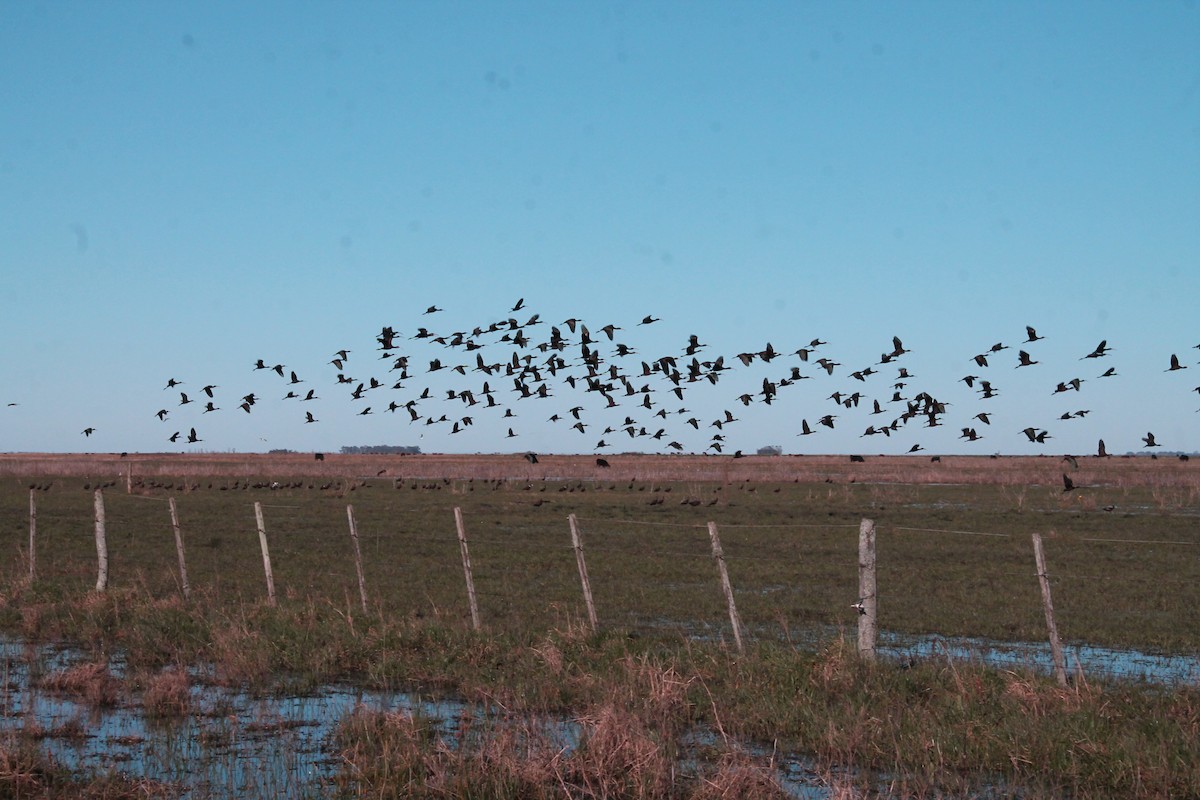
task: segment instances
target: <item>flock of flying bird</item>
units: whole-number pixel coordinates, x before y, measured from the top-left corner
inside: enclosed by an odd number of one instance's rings
[[[407,337],[388,325],[376,335],[374,353],[363,356],[351,349],[332,351],[326,369],[337,376],[320,389],[285,365],[262,357],[249,365],[251,372],[272,376],[273,392],[297,406],[296,421],[312,425],[321,421],[307,404],[321,399],[317,393],[341,393],[356,416],[395,414],[412,426],[454,435],[467,433],[483,415],[498,417],[508,439],[519,436],[518,407],[523,420],[535,416],[538,403],[556,397],[555,412],[540,419],[584,440],[586,449],[698,451],[680,442],[706,436],[703,452],[724,453],[727,427],[737,424],[736,408],[777,402],[781,392],[813,378],[845,380],[848,385],[821,399],[832,403],[826,411],[793,422],[797,436],[810,436],[858,410],[881,421],[868,425],[860,437],[893,436],[907,426],[931,428],[946,424],[949,403],[926,391],[911,391],[916,377],[903,362],[909,351],[898,336],[876,362],[851,371],[827,355],[819,337],[785,353],[770,345],[730,356],[712,355],[697,335],[692,335],[673,352],[647,356],[621,340],[631,331],[610,323],[593,329],[575,317],[551,324],[528,312],[522,298],[498,321],[444,334],[423,326]],[[163,437],[172,443],[203,443],[197,428],[212,412],[260,414],[268,389],[223,400],[215,383],[189,385],[172,377],[162,389],[178,395],[178,401],[159,408],[153,415],[173,432]],[[988,372],[1013,348],[1017,370],[1037,366],[1040,336],[1034,327],[1026,327],[1026,338],[1014,347],[998,342],[969,359],[973,373],[959,379],[985,402],[1001,393]],[[703,419],[687,407],[692,393],[731,383],[727,376],[757,364],[775,372],[750,391],[731,391],[715,419]],[[991,429],[993,413],[984,404],[962,427],[958,439],[976,443]],[[1039,445],[1054,437],[1044,426],[1028,426],[1010,433]],[[1050,395],[1078,394],[1085,379],[1076,377],[1056,383]],[[1104,359],[1112,350],[1104,340],[1079,361]],[[1172,353],[1164,372],[1176,372],[1188,368]],[[190,412],[186,433],[170,423]],[[1145,448],[1159,447],[1152,431],[1141,439]],[[647,315],[630,328],[641,328],[661,321]],[[1084,418],[1088,410],[1062,413],[1060,420]],[[430,305],[423,314],[436,320],[443,309]],[[1100,380],[1116,376],[1115,366],[1098,374]],[[434,348],[420,359],[409,348]],[[915,453],[925,449],[916,442],[906,452]],[[1096,454],[1108,454],[1101,439]]]

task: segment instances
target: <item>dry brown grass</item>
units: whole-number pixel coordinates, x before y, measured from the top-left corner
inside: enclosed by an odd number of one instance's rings
[[[51,673],[42,679],[42,687],[49,691],[73,697],[89,705],[97,707],[110,707],[119,704],[122,692],[122,684],[110,671],[106,663],[93,662],[79,665]]]
[[[1061,487],[1063,472],[1071,474],[1076,485],[1175,488],[1184,490],[1166,499],[1185,503],[1200,487],[1200,467],[1169,457],[1079,457],[1075,468],[1058,456],[942,456],[938,464],[921,455],[866,456],[864,463],[851,463],[846,455],[753,456],[737,459],[721,456],[685,455],[617,455],[609,457],[610,469],[597,468],[591,455],[540,455],[537,465],[526,462],[522,453],[479,455],[326,455],[324,461],[315,461],[311,453],[275,454],[0,454],[0,476],[14,476],[41,482],[60,477],[86,478],[124,490],[127,474],[134,479],[172,479],[173,489],[186,490],[211,480],[246,478],[286,479],[299,477],[330,480],[544,480],[698,482],[803,482],[927,484],[947,483]],[[345,483],[336,488],[345,493],[353,485]]]
[[[144,712],[148,717],[163,718],[177,718],[186,716],[192,711],[191,688],[191,681],[185,668],[179,667],[171,667],[152,677],[149,681],[142,700]]]

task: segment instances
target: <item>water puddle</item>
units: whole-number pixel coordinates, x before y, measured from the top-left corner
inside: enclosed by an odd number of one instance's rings
[[[295,696],[260,696],[204,683],[197,673],[190,688],[191,712],[174,719],[147,718],[140,697],[124,697],[115,705],[98,708],[84,699],[42,689],[44,678],[82,663],[80,653],[48,646],[32,646],[0,639],[3,684],[0,688],[0,735],[33,738],[60,766],[90,772],[117,771],[129,777],[169,784],[181,799],[196,800],[253,797],[321,797],[333,794],[332,784],[342,767],[333,739],[339,724],[357,709],[404,712],[428,721],[437,735],[451,747],[463,735],[486,736],[504,717],[484,707],[405,692],[329,686],[310,694]],[[1051,671],[1049,645],[908,635],[880,634],[879,654],[898,661],[947,659],[980,662],[994,667]],[[1081,664],[1086,675],[1100,674],[1167,685],[1196,684],[1200,679],[1200,658],[1067,646],[1069,667]],[[836,794],[812,760],[797,754],[777,753],[745,743],[735,743],[758,762],[772,764],[776,780],[788,796],[805,800],[824,800]],[[563,717],[531,721],[569,753],[577,746],[583,733],[579,724]],[[689,734],[682,769],[700,772],[704,752],[712,753],[716,738],[711,731],[697,730]],[[118,678],[124,670],[118,658],[109,667]]]
[[[1054,671],[1049,643],[1003,642],[980,638],[946,638],[934,635],[917,636],[880,632],[877,653],[903,661],[947,658],[958,661],[981,663],[994,668],[1026,669],[1045,674]],[[1132,650],[1118,650],[1092,646],[1066,644],[1064,648],[1068,670],[1072,674],[1081,667],[1085,676],[1098,676],[1173,686],[1200,684],[1200,656],[1163,656]]]
[[[476,737],[497,723],[486,708],[451,700],[436,700],[418,694],[332,686],[301,696],[260,696],[194,681],[190,691],[192,712],[174,719],[147,718],[140,698],[124,698],[115,705],[99,707],[84,700],[41,688],[40,680],[83,663],[81,655],[66,649],[0,640],[3,680],[0,690],[0,735],[18,735],[38,741],[41,750],[61,766],[79,772],[119,772],[125,776],[170,785],[176,796],[188,800],[219,800],[250,797],[321,797],[334,794],[333,781],[341,766],[333,739],[339,724],[360,707],[376,711],[402,711],[427,721],[448,745],[453,747],[465,722]],[[789,796],[806,800],[823,800],[832,794],[812,761],[801,756],[764,753],[747,746],[746,751],[775,765],[776,780]],[[569,753],[580,742],[581,726],[569,719],[544,719],[535,722]],[[108,666],[115,677],[124,671],[116,659]],[[682,766],[698,769],[698,757]],[[711,736],[698,732],[697,745]]]

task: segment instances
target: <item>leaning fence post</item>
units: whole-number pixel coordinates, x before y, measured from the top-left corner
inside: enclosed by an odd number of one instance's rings
[[[741,622],[736,607],[732,588],[729,580],[725,558],[719,540],[716,523],[709,521],[708,527],[714,559],[717,563],[723,589],[727,602],[729,615],[737,648],[739,653],[744,652],[743,643],[741,635]]]
[[[168,504],[178,559],[182,592],[185,600],[190,599],[190,587],[187,575],[184,546],[174,497],[168,497]]]
[[[106,538],[106,532],[105,511],[102,490],[96,488],[94,495],[95,538],[98,561],[98,576],[96,586],[96,592],[105,592],[108,580],[108,552]]]
[[[347,511],[350,534],[352,541],[357,575],[362,607],[364,614],[368,614],[368,601],[363,568],[361,552],[353,506],[347,504]]]
[[[461,508],[455,506],[454,514],[462,558],[473,628],[477,631],[481,630],[481,626],[473,577]]]
[[[859,535],[859,600],[855,607],[859,610],[858,647],[859,655],[867,661],[874,661],[876,654],[877,624],[876,539],[875,525],[873,521],[865,518],[861,521]]]
[[[267,586],[269,603],[272,607],[276,607],[276,598],[270,559],[261,502],[255,501],[254,506],[260,543]]]
[[[1055,620],[1052,602],[1051,591],[1046,565],[1041,536],[1033,532],[1032,536],[1037,572],[1041,589],[1044,611],[1048,630],[1056,680],[1060,686],[1067,687],[1067,680],[1065,660]]]
[[[29,544],[28,567],[30,585],[32,586],[36,576],[36,519],[37,515],[35,490],[30,488],[29,499]]]
[[[597,630],[598,624],[585,561],[581,539],[575,514],[569,514],[569,523],[584,597],[590,624],[593,632]]]

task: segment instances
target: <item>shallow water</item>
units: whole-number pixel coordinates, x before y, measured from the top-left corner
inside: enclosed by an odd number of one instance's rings
[[[1005,642],[969,637],[947,638],[934,635],[916,636],[880,632],[877,653],[902,660],[920,660],[944,658],[979,663],[998,668],[1027,669],[1042,673],[1053,672],[1053,662],[1049,643]],[[1068,672],[1075,673],[1081,668],[1085,677],[1098,676],[1173,686],[1200,685],[1200,656],[1163,656],[1132,650],[1117,650],[1085,645],[1064,644]]]
[[[259,696],[193,681],[191,714],[178,720],[146,720],[138,698],[129,698],[118,707],[97,709],[82,702],[35,689],[39,677],[80,663],[81,655],[66,649],[0,640],[3,680],[0,696],[0,732],[37,734],[43,750],[66,768],[81,770],[116,770],[130,777],[169,783],[187,800],[257,797],[317,798],[331,794],[330,784],[340,765],[332,739],[338,724],[359,706],[374,710],[405,711],[430,721],[440,735],[453,742],[463,719],[485,722],[475,730],[488,728],[488,709],[416,694],[331,686],[303,696]],[[1051,671],[1049,644],[899,635],[884,632],[880,634],[879,654],[900,661],[938,659],[980,662],[996,667]],[[1081,665],[1086,675],[1100,674],[1167,685],[1200,683],[1200,658],[1067,646],[1068,666]],[[818,800],[830,797],[832,792],[809,758],[743,745],[754,757],[774,764],[778,782],[791,797]],[[569,719],[551,719],[542,724],[569,752],[579,741],[580,727]],[[691,737],[697,745],[713,745],[712,732],[694,731]],[[109,664],[115,676],[123,673],[119,658]]]
[[[408,712],[430,721],[447,742],[455,741],[463,717],[486,721],[488,709],[409,693],[366,690],[334,685],[303,696],[257,696],[217,686],[196,685],[191,689],[194,713],[176,720],[145,719],[138,697],[112,708],[95,708],[72,699],[36,689],[37,678],[81,663],[79,654],[65,649],[0,640],[4,682],[0,703],[0,733],[15,732],[37,735],[44,752],[69,769],[105,772],[112,769],[127,776],[171,784],[186,800],[221,800],[237,798],[318,798],[333,794],[331,783],[340,766],[332,740],[338,724],[359,706],[375,710]],[[790,796],[804,800],[825,800],[831,793],[808,758],[780,754],[774,761],[778,782]],[[569,751],[579,743],[580,727],[571,720],[557,718],[542,725]],[[114,675],[121,675],[121,663],[109,664]],[[696,742],[708,735],[698,732]]]

